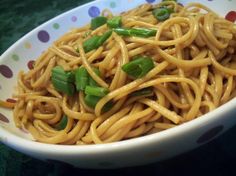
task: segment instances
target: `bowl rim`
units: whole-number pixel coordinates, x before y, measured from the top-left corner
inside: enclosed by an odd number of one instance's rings
[[[71,155],[79,154],[82,155],[87,155],[102,153],[106,152],[107,153],[111,152],[111,153],[127,149],[132,149],[145,146],[146,145],[153,144],[158,141],[163,140],[168,140],[174,136],[177,136],[188,131],[196,129],[200,126],[217,120],[223,117],[226,112],[229,112],[236,107],[236,98],[233,99],[224,104],[210,112],[190,121],[169,129],[156,133],[148,135],[126,140],[109,143],[102,144],[80,145],[68,145],[48,144],[26,139],[22,137],[17,136],[0,126],[0,142],[19,150],[25,151],[29,151],[37,153],[41,152],[50,154],[48,153]],[[5,57],[10,54],[18,45],[33,33],[37,31],[44,26],[45,26],[62,17],[74,12],[80,8],[84,8],[91,5],[101,2],[103,0],[97,0],[81,5],[58,15],[43,23],[27,33],[19,39],[4,52],[0,57],[0,62],[4,61],[4,59],[8,59]]]

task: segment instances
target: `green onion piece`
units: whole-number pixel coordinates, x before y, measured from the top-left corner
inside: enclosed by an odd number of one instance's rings
[[[66,115],[64,115],[58,124],[55,125],[57,126],[55,126],[57,130],[61,130],[65,129],[67,125],[68,119]]]
[[[127,74],[133,78],[140,78],[147,74],[150,70],[154,68],[154,63],[152,59],[153,58],[147,57],[141,57],[139,58],[138,58],[122,66],[122,70],[127,73]]]
[[[127,36],[131,36],[130,31],[130,29],[120,28],[116,28],[112,30],[117,33],[119,35]]]
[[[162,0],[163,2],[166,1],[173,1],[177,2],[177,0]]]
[[[92,108],[95,108],[96,105],[101,98],[102,97],[99,97],[91,95],[86,95],[84,100],[86,105]],[[103,113],[108,111],[113,107],[113,103],[114,102],[110,101],[106,103],[102,109],[102,111]]]
[[[90,108],[95,108],[95,107],[97,103],[101,98],[102,97],[99,97],[91,95],[86,95],[84,100],[87,106],[92,107]]]
[[[99,87],[86,86],[85,90],[85,94],[87,95],[91,95],[99,97],[103,97],[109,93],[109,90],[107,88]]]
[[[140,90],[139,90],[132,93],[131,92],[131,96],[144,96],[153,95],[153,89],[151,88],[145,88]]]
[[[75,71],[75,80],[76,90],[78,91],[83,90],[81,91],[85,90],[85,88],[89,83],[89,75],[87,71],[84,67],[79,67],[81,68],[77,68]]]
[[[130,31],[131,36],[147,37],[155,36],[157,31],[153,29],[138,28],[132,28]]]
[[[71,83],[59,80],[56,78],[52,77],[51,79],[52,83],[56,90],[67,94],[67,95],[72,96],[74,94],[75,90],[74,85]]]
[[[64,71],[63,67],[59,66],[55,66],[52,70],[52,78],[67,82],[74,82],[74,73],[70,71]]]
[[[106,112],[110,110],[113,106],[114,105],[112,101],[110,101],[106,103],[102,109],[102,112]]]
[[[91,29],[93,30],[105,24],[106,24],[107,20],[107,18],[102,16],[98,16],[100,17],[96,17],[91,20]]]
[[[170,16],[170,10],[169,12],[168,8],[164,7],[159,7],[161,8],[154,9],[152,13],[153,13],[154,17],[159,21],[163,21],[167,20]]]
[[[117,16],[115,17],[114,17],[110,19],[107,20],[107,26],[111,28],[116,28],[121,27],[122,23],[122,19],[121,16]]]
[[[90,76],[89,77],[89,85],[92,86],[97,87],[98,85],[96,81]],[[93,70],[96,74],[96,76],[97,74],[100,78],[101,74],[98,68],[93,68]]]
[[[174,9],[172,8],[167,8],[170,14],[173,13],[174,13]]]
[[[96,49],[103,45],[107,39],[111,36],[112,32],[113,31],[108,31],[103,34],[104,35],[98,36],[96,35],[90,38],[83,42],[83,48],[85,52],[86,53],[94,49]],[[78,53],[78,50],[77,51]]]
[[[99,39],[100,39],[100,36],[94,36],[90,38],[83,42],[83,48],[85,52],[86,53],[92,50],[97,48],[97,44]]]
[[[98,48],[104,44],[107,39],[111,36],[112,32],[111,30],[106,32],[102,35],[98,37],[100,37],[97,42],[96,44],[96,48]]]
[[[129,28],[131,29],[125,28],[117,28],[113,29],[118,35],[129,36],[147,37],[155,36],[157,31],[153,29],[139,28]]]

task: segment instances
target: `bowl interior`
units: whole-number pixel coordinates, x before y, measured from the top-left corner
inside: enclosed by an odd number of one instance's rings
[[[68,31],[73,28],[79,27],[84,25],[90,22],[91,18],[95,17],[100,15],[103,9],[109,9],[115,14],[122,12],[135,7],[141,4],[146,3],[156,3],[161,1],[155,0],[124,0],[120,1],[112,0],[98,0],[71,10],[61,15],[56,17],[40,26],[35,29],[29,33],[19,40],[13,45],[1,56],[0,61],[0,99],[3,100],[12,101],[11,97],[14,90],[14,87],[16,84],[17,75],[20,70],[28,71],[27,70],[32,68],[32,65],[35,59],[47,49],[55,40]],[[0,130],[6,130],[11,133],[17,136],[31,140],[34,140],[29,133],[25,130],[19,129],[15,127],[11,110],[4,109],[0,107]],[[224,17],[231,11],[234,11],[236,6],[236,1],[228,0],[224,1],[223,9],[222,6],[222,0],[205,0],[200,2],[205,5],[206,5],[219,14]],[[179,3],[185,4],[194,1],[186,0],[180,0]],[[125,6],[123,5],[123,1],[125,1]]]

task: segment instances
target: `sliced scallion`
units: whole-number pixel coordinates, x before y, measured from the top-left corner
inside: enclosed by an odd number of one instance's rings
[[[92,108],[96,108],[95,107],[97,103],[101,98],[102,97],[99,97],[91,95],[86,95],[84,99],[86,105],[87,105]]]
[[[64,71],[63,67],[59,66],[55,66],[52,70],[52,76],[55,80],[56,79],[67,82],[74,82],[74,73],[70,71]]]
[[[116,16],[112,18],[107,20],[107,26],[111,28],[116,28],[121,27],[122,21],[122,20],[121,16]]]
[[[107,88],[99,87],[86,86],[85,90],[85,94],[87,95],[91,95],[99,97],[103,97],[109,93],[109,90]]]
[[[164,7],[159,7],[161,8],[154,9],[152,13],[153,13],[154,17],[159,21],[163,21],[167,20],[170,16],[170,10],[168,8]]]
[[[147,57],[140,57],[122,66],[122,70],[127,73],[127,74],[133,78],[138,79],[136,78],[140,78],[146,75],[150,70],[154,68],[154,63],[152,59],[153,58]]]
[[[56,129],[58,130],[62,130],[66,128],[68,121],[68,119],[66,115],[65,114],[57,125],[56,123]]]
[[[148,96],[153,94],[153,92],[152,88],[145,88],[140,90],[139,90],[132,93],[131,92],[131,96]]]
[[[154,29],[138,28],[116,28],[112,30],[118,34],[118,35],[129,36],[145,37],[145,38],[153,36],[155,36],[157,31]]]
[[[91,21],[91,29],[94,30],[99,27],[105,24],[106,24],[107,20],[107,18],[102,16],[100,16],[93,18]]]
[[[85,90],[85,88],[89,83],[89,75],[87,71],[84,67],[79,67],[81,68],[77,68],[75,71],[75,80],[76,90],[78,91],[83,90],[81,91]]]
[[[72,96],[74,94],[75,90],[74,85],[72,83],[59,80],[52,77],[51,80],[53,85],[56,90],[67,94],[67,95]]]

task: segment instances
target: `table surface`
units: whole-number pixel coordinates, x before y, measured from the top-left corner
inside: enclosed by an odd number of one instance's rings
[[[62,164],[48,163],[38,160],[17,152],[0,143],[0,176],[47,176],[45,175],[51,176],[66,175],[68,172],[70,176],[77,175],[134,175],[138,174],[143,175],[170,175],[204,175],[208,174],[216,176],[225,175],[236,175],[235,167],[236,161],[236,126],[223,135],[209,143],[199,148],[187,153],[165,161],[144,166],[127,168],[112,170],[93,170],[74,168]],[[68,10],[90,1],[91,0],[33,0],[26,0],[22,1],[14,0],[0,0],[0,55],[11,45],[22,36],[49,19]]]

